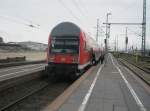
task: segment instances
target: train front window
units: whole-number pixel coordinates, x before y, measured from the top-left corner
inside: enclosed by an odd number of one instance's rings
[[[51,45],[51,49],[50,47],[51,51],[49,52],[54,53],[78,53],[79,51],[79,39],[75,38],[63,38],[65,37],[61,38],[55,38],[57,37],[53,38],[52,37]]]

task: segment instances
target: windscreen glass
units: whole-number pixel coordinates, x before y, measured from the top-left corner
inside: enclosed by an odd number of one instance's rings
[[[53,53],[79,53],[79,39],[76,37],[52,37],[51,41],[51,45],[50,52]]]

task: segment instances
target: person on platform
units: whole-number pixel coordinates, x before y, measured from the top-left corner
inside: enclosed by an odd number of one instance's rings
[[[100,58],[100,61],[102,65],[104,61],[104,54],[102,54]]]

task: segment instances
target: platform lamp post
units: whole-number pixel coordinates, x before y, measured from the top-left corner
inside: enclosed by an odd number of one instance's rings
[[[111,13],[107,13],[106,18],[106,33],[105,46],[106,54],[108,51],[108,18],[110,14],[111,16]]]

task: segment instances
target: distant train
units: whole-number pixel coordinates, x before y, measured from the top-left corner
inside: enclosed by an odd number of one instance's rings
[[[50,76],[54,76],[61,75],[65,74],[66,75],[72,79],[77,77],[80,76],[86,67],[92,64],[94,64],[98,62],[103,53],[102,49],[100,47],[96,42],[96,41],[92,39],[89,35],[84,32],[76,25],[72,23],[68,22],[64,22],[57,25],[57,26],[53,28],[49,37],[48,43],[47,56],[47,63],[46,70]]]

